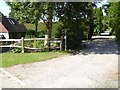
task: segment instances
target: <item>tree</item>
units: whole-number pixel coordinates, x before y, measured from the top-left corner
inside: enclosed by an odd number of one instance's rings
[[[95,15],[94,14],[94,10],[96,7],[95,3],[89,2],[86,7],[87,7],[86,13],[87,17],[86,16],[87,21],[86,25],[88,26],[88,39],[89,41],[92,37],[94,32],[94,26],[95,28],[94,21]]]
[[[11,7],[11,11],[13,11],[10,13],[14,14],[14,18],[15,16],[20,22],[24,22],[28,21],[35,24],[35,30],[37,33],[38,21],[39,23],[40,19],[43,20],[43,21],[46,26],[46,30],[47,28],[46,32],[47,36],[46,34],[47,42],[47,46],[51,47],[50,46],[50,43],[49,45],[48,41],[51,37],[52,29],[52,21],[55,10],[55,3],[51,2],[7,2],[7,4]]]
[[[59,21],[63,23],[62,29],[63,27],[64,31],[66,27],[67,29],[67,48],[74,49],[78,47],[80,47],[81,42],[83,38],[83,33],[86,28],[83,27],[85,27],[86,15],[87,11],[87,7],[88,3],[86,2],[76,2],[78,3],[72,2],[67,2],[63,3],[58,3],[57,6],[57,11],[59,19]]]
[[[41,7],[41,3],[37,2],[38,3],[32,2],[7,2],[7,4],[11,7],[11,11],[10,16],[12,13],[12,17],[15,17],[18,21],[19,19],[20,24],[21,23],[28,21],[35,24],[35,30],[37,33],[38,22],[40,19],[41,15],[40,11],[41,11],[40,5]]]
[[[120,1],[118,2],[109,2],[109,3],[106,8],[106,16],[104,17],[107,17],[103,20],[106,21],[106,24],[109,29],[110,29],[110,33],[113,34],[115,34],[117,43],[120,43],[120,16],[119,18],[120,14]]]
[[[52,24],[53,16],[56,16],[54,14],[56,6],[56,3],[51,2],[47,2],[43,4],[43,9],[41,18],[45,24],[46,26],[47,31],[46,32],[46,38],[47,40],[46,45],[49,49],[50,45],[50,43],[48,42],[51,38],[52,28],[53,24],[52,26],[53,22]]]
[[[111,27],[114,32],[115,30],[116,40],[119,45],[120,43],[120,0],[119,2],[109,3],[110,5],[109,9],[108,7],[108,11],[109,23],[108,21],[109,27]]]
[[[14,15],[15,14],[12,10],[9,14],[9,18],[15,18]]]
[[[103,14],[101,6],[100,8],[96,8],[95,11],[95,18],[94,23],[95,25],[94,32],[96,35],[100,35],[101,32],[103,32],[103,22],[102,24],[103,18]]]

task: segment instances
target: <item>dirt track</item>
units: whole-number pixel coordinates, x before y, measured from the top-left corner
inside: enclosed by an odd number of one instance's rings
[[[104,87],[111,88],[118,87],[118,51],[117,46],[114,41],[115,40],[103,39],[96,39],[98,40],[90,41],[86,43],[87,49],[80,53],[75,55],[68,55],[58,58],[41,62],[37,62],[35,63],[18,65],[8,68],[4,69],[6,70],[12,74],[17,77],[22,81],[28,86],[32,88],[97,88],[95,87],[106,88]]]

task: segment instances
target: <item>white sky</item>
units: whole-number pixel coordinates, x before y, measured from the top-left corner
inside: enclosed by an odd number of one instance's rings
[[[5,2],[6,1],[0,0],[0,12],[1,12],[6,16],[8,17],[9,16],[10,8]]]
[[[98,7],[102,7],[102,5],[107,3],[107,0],[103,0],[102,4],[97,4]]]

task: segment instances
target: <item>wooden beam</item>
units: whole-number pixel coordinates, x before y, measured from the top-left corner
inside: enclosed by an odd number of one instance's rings
[[[22,36],[21,40],[22,38],[22,53],[24,53],[24,38]]]
[[[0,48],[11,47],[15,47],[22,48],[22,46],[18,46],[9,45],[5,46],[0,46]]]
[[[0,41],[21,41],[21,39],[0,39]]]

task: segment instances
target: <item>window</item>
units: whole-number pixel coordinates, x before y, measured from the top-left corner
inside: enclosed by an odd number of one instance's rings
[[[8,20],[11,24],[15,24],[15,23],[12,19],[8,19]]]

